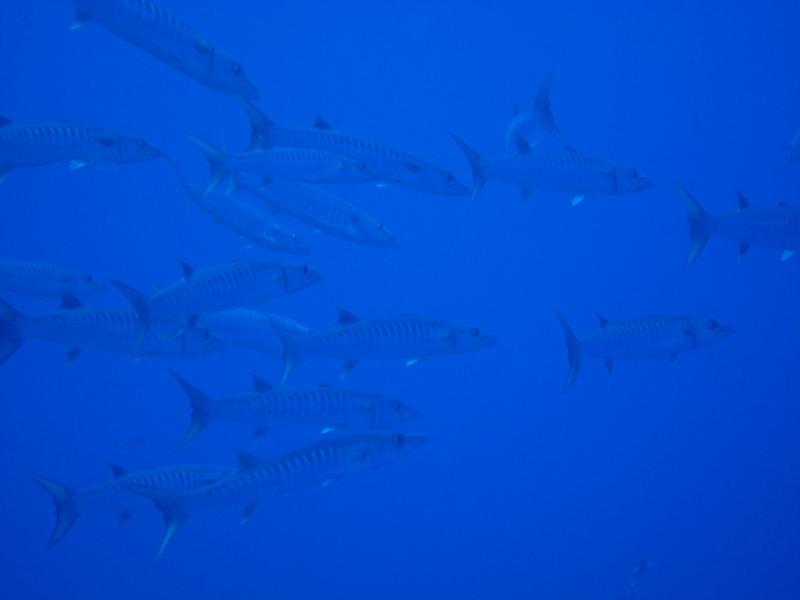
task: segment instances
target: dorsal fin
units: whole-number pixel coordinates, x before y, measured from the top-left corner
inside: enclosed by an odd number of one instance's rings
[[[739,190],[737,190],[738,204],[739,210],[746,210],[749,206],[749,202],[746,196]]]
[[[273,389],[272,384],[264,378],[252,373],[252,386],[253,390],[257,393],[264,393],[269,391]]]
[[[188,281],[191,279],[194,274],[195,270],[191,265],[184,261],[179,259],[178,262],[180,266],[185,280]]]
[[[237,454],[240,470],[244,470],[255,467],[261,462],[259,458],[249,453],[241,451]]]
[[[361,320],[358,316],[344,309],[340,308],[337,309],[338,315],[338,323],[341,325],[347,325],[355,323]]]
[[[115,479],[122,477],[126,475],[128,471],[123,467],[115,463],[109,463],[112,473],[112,477]]]
[[[315,115],[313,123],[313,128],[318,129],[329,130],[333,129],[330,123],[320,115]]]
[[[0,127],[4,127],[9,125],[13,122],[8,118],[2,115],[0,115]]]
[[[83,303],[79,299],[73,295],[68,293],[66,293],[61,296],[61,304],[60,308],[66,310],[73,310],[78,309],[83,307]]]
[[[598,313],[597,315],[599,322],[601,328],[605,328],[608,325],[609,321],[607,318],[602,315]]]

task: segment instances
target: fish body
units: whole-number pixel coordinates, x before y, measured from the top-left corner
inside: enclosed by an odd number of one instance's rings
[[[534,152],[528,148],[521,148],[521,153],[496,160],[486,160],[457,136],[452,136],[465,155],[472,169],[474,182],[472,196],[473,201],[488,180],[492,179],[518,185],[524,198],[528,197],[532,190],[538,189],[576,194],[580,196],[596,194],[608,194],[617,195],[644,191],[653,187],[652,182],[632,168],[618,168],[604,161],[588,157],[576,151],[567,151],[555,154]]]
[[[272,321],[280,322],[286,328],[298,334],[310,333],[308,329],[288,318],[266,313],[255,309],[229,309],[231,310],[200,314],[194,327],[211,332],[214,336],[222,341],[226,349],[231,348],[252,350],[273,356],[281,356],[280,340],[273,326]]]
[[[206,194],[198,193],[193,194],[193,201],[218,223],[238,234],[252,244],[278,252],[300,255],[307,255],[312,254],[310,248],[302,242],[297,234],[273,218],[271,214],[248,203],[236,197],[215,192],[211,192]]]
[[[118,281],[112,282],[130,301],[137,313],[143,329],[147,328],[152,321],[160,319],[195,317],[200,314],[243,307],[256,306],[281,296],[299,291],[319,281],[321,277],[318,272],[305,265],[290,266],[258,261],[242,261],[212,266],[197,270],[185,263],[181,263],[184,274],[182,278],[149,297]]]
[[[97,293],[105,290],[106,286],[103,282],[86,273],[82,273],[51,264],[18,259],[0,258],[0,292],[11,292],[17,294],[41,298],[61,297],[66,294],[81,296]]]
[[[325,485],[357,473],[372,470],[395,461],[423,444],[428,439],[421,435],[393,434],[356,435],[321,441],[271,459],[263,460],[244,454],[240,456],[241,470],[212,484],[189,492],[175,493],[140,485],[137,492],[151,499],[162,512],[166,525],[166,531],[159,554],[161,554],[191,513],[222,506],[244,505],[243,521],[248,519],[261,501],[271,496],[314,485]]]
[[[600,329],[581,340],[577,338],[564,318],[559,314],[559,319],[566,338],[570,370],[566,385],[567,389],[572,386],[578,374],[582,358],[588,356],[604,360],[609,372],[612,368],[615,360],[674,359],[681,353],[691,351],[717,343],[729,337],[733,332],[732,328],[714,319],[676,316],[664,316],[644,317],[612,322],[600,316]]]
[[[204,328],[197,328],[182,335],[182,325],[174,322],[156,321],[142,338],[137,314],[131,309],[106,309],[81,306],[76,299],[72,298],[65,302],[68,306],[50,314],[39,316],[25,316],[0,299],[0,364],[9,358],[25,341],[36,340],[60,344],[66,347],[68,360],[72,360],[85,350],[110,352],[142,356],[202,356],[222,351],[224,347],[222,341]]]
[[[300,425],[319,426],[325,433],[342,428],[360,428],[369,429],[393,427],[411,421],[417,417],[417,412],[403,403],[370,393],[326,386],[293,389],[275,388],[264,380],[254,376],[253,390],[249,393],[231,397],[212,398],[191,384],[178,374],[173,372],[173,376],[188,398],[192,408],[192,417],[189,429],[179,447],[183,447],[209,424],[215,421],[231,421],[252,425],[254,437],[259,437],[271,427],[281,425]]]
[[[149,0],[73,0],[75,7],[74,29],[92,20],[112,33],[138,47],[157,59],[182,72],[205,86],[223,93],[253,99],[258,98],[258,91],[245,74],[241,64],[221,50],[194,27],[159,5]]]
[[[364,164],[375,175],[382,181],[401,184],[418,190],[436,194],[461,196],[468,193],[467,188],[456,180],[455,176],[450,172],[435,166],[415,156],[395,149],[378,142],[353,135],[333,130],[329,124],[318,118],[315,127],[307,129],[282,127],[277,125],[251,103],[244,99],[243,104],[250,118],[253,132],[254,146],[269,147],[304,148],[318,150],[349,158]]]
[[[35,124],[16,124],[0,116],[0,181],[13,169],[37,167],[63,161],[72,161],[72,168],[78,168],[86,164],[101,163],[130,163],[147,161],[164,157],[163,153],[143,139],[132,137],[110,129],[68,122],[58,122]]]
[[[339,326],[331,330],[307,335],[296,335],[284,329],[277,323],[273,323],[281,338],[284,350],[285,369],[282,382],[286,379],[297,362],[313,357],[339,358],[345,360],[347,365],[352,365],[359,360],[405,360],[411,363],[436,356],[466,353],[489,347],[496,343],[495,337],[473,327],[469,327],[434,318],[411,316],[403,316],[373,319],[362,319],[346,311],[340,310]]]
[[[236,470],[230,467],[206,466],[183,466],[130,472],[112,463],[113,479],[88,489],[77,491],[65,485],[45,477],[37,476],[32,477],[42,488],[50,494],[54,504],[56,515],[56,524],[47,547],[52,547],[63,539],[81,514],[87,511],[109,510],[118,513],[120,522],[124,523],[132,513],[150,508],[153,504],[130,490],[143,486],[175,493],[187,492],[212,483],[232,474]]]
[[[309,226],[319,230],[328,235],[363,245],[383,247],[396,247],[398,243],[395,235],[379,221],[353,205],[333,194],[313,186],[295,183],[275,181],[265,185],[250,178],[239,180],[239,185],[264,202],[274,212],[287,214]]]
[[[740,242],[739,253],[744,256],[752,245],[783,250],[783,260],[787,259],[796,251],[800,250],[800,208],[785,204],[780,204],[772,207],[752,206],[744,195],[739,191],[739,211],[718,215],[707,213],[695,198],[684,188],[677,186],[687,208],[690,226],[690,251],[685,267],[689,267],[696,261],[710,238],[715,235],[724,237]]]

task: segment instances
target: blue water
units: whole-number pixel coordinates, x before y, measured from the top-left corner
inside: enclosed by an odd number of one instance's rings
[[[315,251],[308,261],[326,275],[319,285],[268,307],[317,328],[333,323],[337,306],[365,316],[423,314],[473,324],[499,336],[495,349],[405,367],[402,363],[364,363],[351,374],[348,385],[400,398],[425,413],[411,428],[430,435],[429,444],[396,464],[328,486],[266,499],[247,526],[239,526],[240,506],[194,514],[162,558],[154,559],[164,527],[157,511],[137,514],[122,528],[110,513],[86,513],[60,545],[45,551],[53,520],[51,500],[28,477],[40,473],[82,488],[109,478],[109,460],[133,469],[184,463],[234,464],[237,448],[266,456],[310,442],[308,432],[276,429],[254,446],[241,426],[216,425],[179,455],[173,452],[190,416],[185,399],[166,371],[172,367],[210,393],[228,394],[246,390],[251,372],[277,380],[281,362],[241,350],[201,359],[145,359],[91,352],[66,365],[62,346],[30,342],[0,368],[2,418],[0,422],[0,578],[3,598],[293,598],[731,598],[800,598],[800,448],[798,444],[798,257],[782,264],[779,251],[755,248],[741,261],[735,243],[714,238],[691,271],[681,271],[688,247],[687,217],[671,182],[680,181],[713,213],[734,209],[739,187],[757,204],[799,201],[800,167],[788,163],[788,142],[800,123],[799,5],[795,2],[489,2],[287,2],[162,0],[241,62],[263,95],[259,105],[281,124],[307,127],[318,112],[340,129],[380,139],[470,178],[469,167],[447,132],[457,132],[488,156],[499,156],[514,103],[528,104],[547,71],[554,69],[553,110],[568,140],[582,151],[639,169],[658,183],[654,191],[630,196],[588,198],[576,209],[565,194],[540,192],[523,205],[514,186],[490,182],[475,204],[398,187],[345,186],[337,191],[387,224],[401,238],[399,250],[360,247],[300,229]],[[1,113],[22,123],[64,119],[105,125],[146,138],[169,152],[195,183],[206,182],[206,163],[182,135],[190,132],[235,150],[249,141],[248,123],[235,100],[201,86],[93,24],[70,33],[70,2],[6,0],[0,3]],[[0,188],[0,255],[57,262],[149,290],[179,277],[178,258],[199,266],[246,258],[293,260],[245,244],[188,203],[167,166],[153,162],[69,171],[64,164],[12,172]],[[566,350],[553,308],[562,310],[580,336],[596,328],[595,311],[614,319],[650,314],[685,314],[714,317],[737,327],[730,340],[668,362],[620,362],[610,377],[599,361],[586,360],[575,387],[565,396]],[[337,383],[338,363],[312,360],[298,367],[295,383]],[[22,312],[44,313],[56,304],[8,297]],[[630,592],[630,570],[644,557],[651,565]],[[124,298],[110,292],[91,303],[124,307]]]

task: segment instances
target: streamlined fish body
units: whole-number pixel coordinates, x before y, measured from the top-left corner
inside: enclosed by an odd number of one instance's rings
[[[159,5],[149,0],[73,0],[75,7],[75,18],[73,30],[90,21],[94,21],[107,30],[143,50],[157,59],[182,72],[205,86],[223,93],[253,99],[258,98],[258,92],[245,74],[241,64],[222,51],[194,27]]]
[[[38,167],[62,161],[71,161],[71,169],[77,169],[87,164],[106,163],[130,163],[147,161],[165,157],[163,153],[143,139],[132,137],[110,129],[68,122],[58,122],[35,124],[16,124],[4,117],[0,117],[0,182],[4,179],[12,169]]]
[[[0,258],[0,292],[11,292],[16,294],[41,298],[60,297],[66,294],[77,296],[89,295],[105,290],[106,286],[103,282],[86,273],[79,272],[51,264],[26,260],[6,258]]]

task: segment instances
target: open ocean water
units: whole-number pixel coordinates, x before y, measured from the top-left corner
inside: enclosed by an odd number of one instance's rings
[[[798,399],[800,256],[753,242],[743,258],[739,242],[715,236],[688,270],[689,227],[679,182],[712,214],[736,213],[738,189],[758,207],[800,206],[800,163],[790,161],[790,142],[800,126],[800,4],[791,0],[756,2],[452,2],[160,1],[162,7],[203,32],[190,43],[216,73],[226,54],[236,59],[260,96],[252,102],[280,126],[309,129],[318,114],[337,130],[382,142],[450,172],[471,187],[471,167],[449,134],[455,133],[488,159],[507,157],[506,134],[516,106],[528,112],[543,80],[552,72],[551,106],[561,137],[533,125],[527,137],[535,153],[598,158],[614,179],[633,167],[655,185],[631,195],[534,190],[524,202],[516,185],[491,178],[477,197],[430,193],[381,175],[373,182],[320,184],[392,230],[398,247],[377,247],[327,236],[237,190],[235,195],[296,232],[312,253],[302,257],[253,246],[190,202],[169,161],[97,161],[70,171],[69,160],[10,170],[22,151],[2,138],[6,127],[65,121],[101,126],[147,140],[202,190],[209,181],[208,163],[184,134],[193,134],[231,152],[242,152],[251,142],[250,123],[237,98],[192,79],[91,19],[72,32],[75,8],[69,0],[0,1],[0,113],[12,123],[0,129],[0,169],[10,167],[0,189],[0,258],[55,264],[152,294],[182,277],[178,259],[198,270],[240,259],[309,266],[323,275],[319,283],[255,306],[322,332],[336,327],[337,307],[366,319],[410,315],[431,316],[494,336],[496,345],[461,354],[461,332],[436,339],[457,352],[361,361],[340,383],[342,357],[301,360],[288,383],[294,387],[330,385],[380,394],[418,409],[420,418],[367,435],[424,434],[429,440],[393,463],[343,478],[336,472],[303,486],[194,511],[158,559],[165,520],[139,491],[128,492],[144,505],[120,526],[117,511],[86,510],[61,542],[46,549],[55,521],[53,502],[31,476],[44,476],[80,490],[111,480],[110,462],[132,471],[188,464],[237,467],[237,450],[265,460],[319,441],[366,434],[353,426],[322,434],[319,425],[276,425],[254,440],[247,424],[213,423],[182,451],[175,450],[190,420],[189,401],[169,373],[171,369],[214,398],[245,394],[254,374],[277,385],[284,369],[275,335],[273,354],[234,347],[203,357],[143,356],[137,351],[72,353],[76,344],[28,340],[0,366],[0,598],[209,599],[591,598],[599,600],[696,598],[794,600],[800,597],[800,406]],[[650,315],[687,315],[735,329],[732,336],[705,346],[693,326],[680,326],[691,343],[687,351],[654,360],[614,360],[610,376],[602,360],[585,355],[574,386],[566,393],[567,351],[556,309],[582,339],[599,328],[597,313],[613,322]],[[0,289],[0,297],[27,318],[57,311],[59,298],[36,298]],[[148,23],[175,23],[144,0],[79,0],[91,10],[151,11]],[[108,285],[103,292],[79,297],[87,307],[130,308],[125,296]],[[164,344],[199,333],[193,315],[163,338]],[[787,208],[783,226],[800,228],[797,214]],[[412,179],[422,174],[413,162],[397,167]],[[41,152],[47,133],[24,138]],[[398,334],[398,326],[378,328],[378,336]],[[240,525],[244,506],[255,508],[246,525]],[[3,322],[0,343],[17,330]]]

